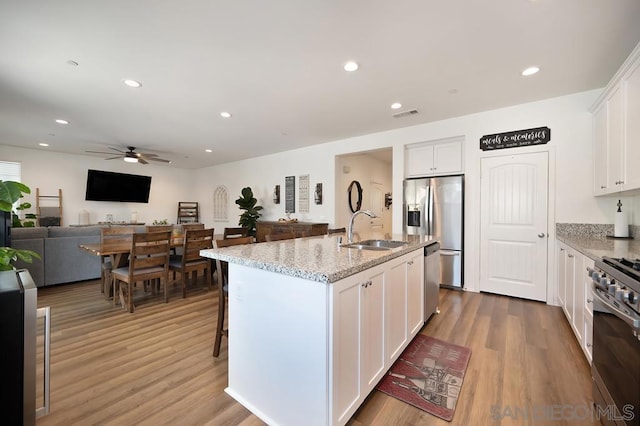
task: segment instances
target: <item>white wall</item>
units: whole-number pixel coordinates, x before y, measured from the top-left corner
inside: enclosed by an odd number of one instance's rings
[[[132,212],[137,212],[138,221],[150,224],[155,220],[167,219],[171,223],[176,223],[177,207],[178,201],[197,201],[193,192],[194,182],[193,171],[163,166],[133,164],[118,160],[106,161],[97,157],[57,153],[36,149],[23,149],[0,144],[0,160],[21,162],[21,181],[31,188],[33,194],[25,196],[24,201],[32,202],[33,208],[27,212],[35,212],[35,189],[40,188],[41,195],[57,195],[58,189],[62,189],[63,203],[63,225],[79,224],[79,212],[85,208],[90,214],[90,222],[106,221],[106,214],[112,214],[115,221],[130,221]],[[93,169],[152,176],[149,203],[128,203],[85,201],[87,169]]]
[[[67,223],[76,223],[79,210],[85,208],[92,213],[92,221],[103,220],[106,213],[113,213],[116,220],[127,220],[132,210],[137,210],[139,219],[148,223],[156,219],[167,218],[174,223],[177,201],[200,201],[202,222],[219,230],[226,226],[236,226],[239,212],[234,202],[243,186],[251,186],[260,204],[265,207],[263,218],[273,220],[284,216],[284,177],[309,174],[311,190],[319,182],[323,183],[324,201],[322,205],[315,205],[311,197],[309,214],[293,214],[301,220],[326,221],[332,226],[336,224],[336,200],[344,189],[336,186],[336,156],[391,147],[393,151],[392,191],[396,199],[392,206],[394,232],[401,232],[402,222],[400,197],[404,175],[404,145],[413,143],[462,136],[465,141],[466,206],[465,233],[466,263],[465,267],[466,287],[476,291],[479,273],[480,217],[479,168],[482,156],[511,154],[536,150],[548,150],[550,154],[550,206],[549,231],[551,238],[549,248],[554,246],[554,222],[613,223],[613,197],[593,197],[592,119],[588,109],[602,90],[586,92],[385,132],[366,135],[300,149],[192,171],[151,165],[130,167],[122,162],[108,162],[94,157],[54,154],[39,150],[29,150],[0,146],[0,159],[23,162],[23,181],[33,188],[39,187],[46,191],[56,191],[58,187],[63,188]],[[153,175],[150,204],[91,203],[83,201],[87,168]],[[494,153],[484,153],[479,148],[479,139],[484,135],[547,125],[551,130],[551,141],[543,146],[505,150]],[[230,194],[230,214],[227,222],[213,222],[212,194],[217,185],[226,185]],[[276,206],[272,201],[273,187],[281,184],[283,202]],[[638,197],[629,197],[628,207],[639,205]],[[550,258],[549,269],[553,271],[553,260]]]
[[[331,225],[337,221],[334,198],[342,189],[336,187],[336,156],[389,147],[393,149],[393,191],[396,201],[401,193],[404,169],[404,145],[463,135],[465,142],[466,208],[465,231],[466,264],[465,268],[466,284],[470,290],[477,290],[479,272],[480,210],[480,160],[483,156],[511,154],[536,150],[548,150],[550,154],[550,211],[549,232],[551,236],[550,247],[554,246],[554,222],[612,223],[614,219],[607,200],[593,197],[592,119],[589,108],[601,92],[600,89],[557,98],[489,111],[452,119],[357,137],[228,164],[197,170],[198,196],[200,200],[210,197],[216,185],[221,184],[228,186],[232,194],[238,194],[242,186],[251,185],[265,208],[265,218],[274,219],[284,215],[284,205],[274,206],[270,200],[274,184],[284,185],[284,176],[310,173],[312,183],[323,182],[326,202],[321,206],[312,205],[310,213],[299,219],[328,221]],[[536,127],[547,126],[551,129],[551,140],[547,145],[530,148],[522,148],[493,153],[485,153],[479,149],[479,140],[483,135]],[[393,232],[402,232],[401,203],[393,202]],[[211,217],[211,207],[205,210],[205,217]]]

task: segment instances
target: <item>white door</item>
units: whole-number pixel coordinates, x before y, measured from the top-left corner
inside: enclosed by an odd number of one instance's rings
[[[481,213],[480,290],[500,294],[541,301],[547,301],[547,216],[548,194],[548,153],[536,153],[483,158],[481,162]]]

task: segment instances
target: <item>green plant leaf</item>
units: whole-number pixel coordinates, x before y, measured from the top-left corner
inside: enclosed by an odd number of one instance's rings
[[[31,193],[29,187],[19,182],[11,181],[0,181],[0,210],[10,212],[13,204],[21,198],[23,193],[27,194]]]

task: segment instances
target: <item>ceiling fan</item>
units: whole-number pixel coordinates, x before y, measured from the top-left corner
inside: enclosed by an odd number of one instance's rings
[[[156,154],[144,153],[139,153],[135,152],[136,147],[127,147],[128,151],[124,151],[117,148],[110,147],[108,148],[119,153],[118,155],[113,152],[87,151],[84,152],[91,153],[103,154],[112,155],[116,155],[112,157],[106,158],[104,159],[108,160],[117,159],[123,158],[125,162],[131,162],[133,163],[138,162],[144,164],[148,164],[148,161],[154,161],[166,163],[170,163],[172,161],[159,158]]]

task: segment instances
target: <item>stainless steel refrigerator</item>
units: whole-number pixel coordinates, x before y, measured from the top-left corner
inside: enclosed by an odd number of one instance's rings
[[[463,261],[464,257],[463,244],[464,232],[463,228],[464,200],[464,175],[410,179],[404,181],[403,214],[403,227],[405,233],[413,235],[434,235],[440,240],[440,286],[463,288]]]

